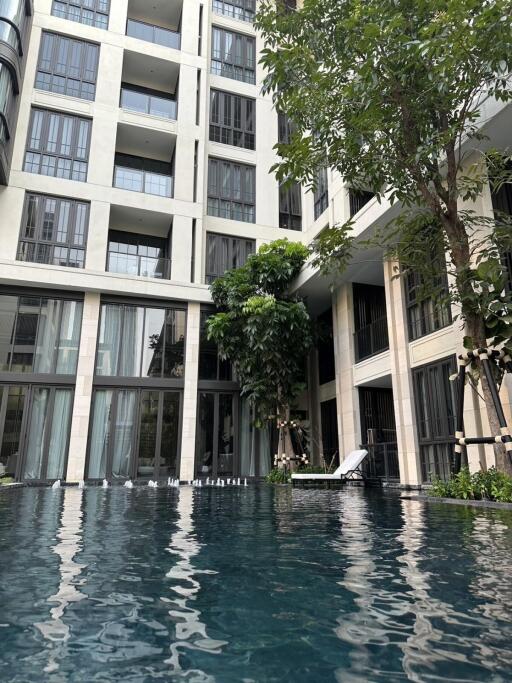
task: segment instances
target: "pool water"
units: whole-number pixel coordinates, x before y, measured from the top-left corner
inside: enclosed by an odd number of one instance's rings
[[[399,495],[350,488],[340,491],[292,490],[261,485],[247,488],[173,489],[22,489],[0,492],[0,680],[12,683],[89,683],[173,681],[207,682],[328,681],[353,682],[436,681],[512,681],[512,513],[401,499]]]

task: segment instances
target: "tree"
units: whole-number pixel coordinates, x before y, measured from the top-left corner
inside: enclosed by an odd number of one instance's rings
[[[312,327],[309,315],[303,302],[287,294],[290,283],[297,276],[309,254],[308,249],[300,243],[294,243],[283,239],[261,246],[257,254],[251,256],[243,267],[230,271],[213,282],[210,288],[218,312],[209,318],[207,324],[208,337],[216,342],[220,356],[231,361],[241,388],[241,394],[247,398],[251,407],[255,426],[261,426],[272,417],[276,417],[279,424],[286,423],[281,429],[279,443],[288,456],[293,455],[289,426],[291,407],[304,387],[305,360],[312,344]]]
[[[390,222],[378,237],[382,245],[399,256],[404,270],[427,271],[445,253],[453,284],[448,291],[449,302],[458,308],[467,349],[510,342],[512,331],[510,296],[506,293],[502,253],[510,247],[510,218],[485,218],[463,204],[476,199],[490,180],[497,186],[511,180],[498,155],[475,154],[486,146],[481,130],[483,103],[508,102],[512,97],[510,74],[512,63],[512,0],[304,0],[303,8],[295,12],[286,11],[281,1],[263,0],[256,22],[266,44],[261,61],[268,73],[263,89],[273,93],[276,107],[291,117],[296,130],[289,143],[276,146],[281,159],[273,169],[281,182],[300,181],[314,187],[316,172],[326,165],[338,171],[353,189],[373,191],[379,200],[401,203],[400,218]],[[316,263],[326,271],[344,269],[356,247],[350,221],[342,226],[330,226],[315,243]],[[486,403],[492,434],[500,434],[488,384],[482,376],[480,386]],[[510,470],[510,463],[501,446],[496,448],[497,467]],[[435,280],[436,273],[425,273],[424,282]],[[478,379],[477,364],[472,375]]]

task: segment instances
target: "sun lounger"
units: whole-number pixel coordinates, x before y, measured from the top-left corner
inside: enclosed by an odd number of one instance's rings
[[[365,450],[355,450],[348,454],[339,467],[331,474],[304,474],[296,473],[292,474],[292,483],[317,482],[340,482],[348,480],[363,480],[364,476],[361,467],[364,460],[369,452]]]

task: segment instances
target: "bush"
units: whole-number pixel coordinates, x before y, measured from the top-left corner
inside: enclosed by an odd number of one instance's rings
[[[274,468],[266,475],[265,480],[267,483],[276,484],[284,484],[289,483],[291,478],[289,473],[283,469],[278,468]]]
[[[430,492],[432,496],[470,500],[486,500],[500,502],[512,502],[512,477],[498,471],[493,467],[485,472],[481,471],[471,474],[466,466],[448,481],[443,481],[438,478],[433,480]]]

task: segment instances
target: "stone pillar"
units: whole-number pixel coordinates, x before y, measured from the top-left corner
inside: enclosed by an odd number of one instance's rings
[[[85,467],[93,381],[95,366],[96,343],[100,310],[100,293],[85,293],[84,304],[74,401],[71,428],[66,478],[67,482],[77,482],[85,478]]]
[[[410,364],[407,331],[407,321],[404,303],[402,281],[396,277],[396,262],[388,260],[384,261],[384,272],[387,314],[392,385],[401,483],[407,485],[418,485],[421,481],[421,470],[417,437],[412,378]]]
[[[172,234],[171,261],[171,281],[190,283],[191,279],[192,255],[193,242],[192,237],[192,227],[193,223],[192,218],[179,215],[175,215],[173,219]],[[196,228],[196,242],[197,240],[197,226]]]
[[[198,381],[200,322],[200,304],[191,302],[188,306],[186,341],[186,354],[183,407],[180,467],[180,480],[194,479],[197,413]]]
[[[313,349],[310,353],[308,359],[308,389],[307,393],[310,430],[310,438],[311,460],[313,465],[322,465],[321,456],[323,453],[320,404],[318,388],[318,353],[317,349]]]
[[[354,362],[354,327],[352,286],[349,282],[341,286],[333,296],[333,337],[335,356],[336,380],[336,392],[340,457],[340,463],[353,450],[358,448],[361,442],[359,412],[358,391],[354,384],[353,366]]]

